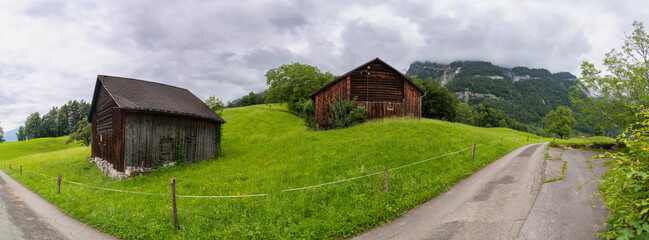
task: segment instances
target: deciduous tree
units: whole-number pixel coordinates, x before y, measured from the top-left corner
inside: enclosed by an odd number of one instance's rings
[[[222,114],[222,111],[221,111],[225,106],[225,105],[220,98],[216,98],[214,95],[212,95],[205,100],[205,103],[211,110],[220,114]]]
[[[572,111],[568,108],[560,106],[554,111],[552,111],[546,115],[545,120],[545,128],[546,134],[554,135],[558,136],[562,138],[571,136],[573,131],[572,128],[576,123],[576,121],[572,115]]]
[[[265,96],[265,103],[285,103],[291,112],[299,113],[298,103],[310,98],[309,94],[331,81],[335,78],[334,75],[328,72],[323,73],[316,67],[300,63],[284,64],[277,68],[270,69],[266,74],[266,82],[269,87]]]
[[[639,110],[633,107],[640,105],[649,106],[649,36],[645,30],[643,23],[635,21],[633,25],[634,29],[633,33],[625,37],[621,50],[614,49],[607,53],[603,63],[607,71],[606,75],[602,75],[600,70],[596,69],[593,63],[583,62],[582,67],[582,77],[577,79],[581,84],[596,94],[599,98],[580,99],[570,98],[574,105],[579,107],[580,111],[589,113],[593,116],[604,119],[609,128],[622,129],[640,119],[636,115]]]
[[[4,143],[6,140],[4,138],[4,132],[2,127],[0,125],[0,143]]]
[[[88,123],[86,118],[84,118],[77,123],[76,131],[74,133],[70,134],[68,139],[65,143],[77,142],[82,144],[86,146],[89,146],[91,142],[92,136],[91,129],[91,125]]]

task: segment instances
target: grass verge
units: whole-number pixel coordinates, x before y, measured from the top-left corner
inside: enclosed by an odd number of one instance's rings
[[[222,117],[228,122],[223,129],[222,156],[198,163],[164,168],[150,174],[124,180],[115,180],[107,177],[89,161],[90,149],[84,146],[49,152],[25,155],[21,153],[6,159],[7,163],[24,165],[25,175],[0,164],[1,169],[62,209],[65,213],[115,237],[127,239],[245,239],[346,238],[383,224],[410,209],[442,193],[459,181],[513,150],[529,143],[539,142],[541,138],[529,134],[502,128],[479,128],[460,124],[427,119],[418,120],[407,118],[374,121],[346,129],[314,132],[306,129],[299,118],[287,113],[285,107],[259,105],[224,110]],[[172,224],[169,178],[176,178],[176,194],[205,196],[267,194],[261,197],[215,198],[178,198],[178,211],[181,229],[176,231]],[[346,179],[382,171],[383,167],[390,169],[390,191],[386,193],[382,188],[383,174],[315,188],[286,192],[281,190],[309,186]],[[61,194],[56,194],[56,174],[62,174],[64,179],[94,186],[121,190],[165,194],[156,196],[111,192],[63,183]],[[396,168],[471,147],[472,143],[485,144],[477,147],[475,160],[471,161],[471,150],[402,168]],[[530,142],[520,140],[530,136]]]

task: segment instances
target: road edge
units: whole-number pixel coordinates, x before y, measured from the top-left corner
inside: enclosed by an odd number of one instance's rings
[[[67,215],[59,210],[60,209],[50,202],[23,185],[1,170],[0,171],[0,176],[13,191],[21,196],[26,206],[33,211],[36,215],[40,217],[42,221],[69,239],[113,240],[117,238],[105,233],[99,231]]]

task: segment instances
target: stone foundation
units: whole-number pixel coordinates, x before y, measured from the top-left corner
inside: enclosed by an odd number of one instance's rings
[[[154,170],[151,168],[145,168],[129,166],[125,167],[125,171],[123,172],[118,171],[114,168],[112,164],[100,158],[96,157],[90,160],[95,163],[105,174],[112,178],[121,179],[133,177],[138,175],[152,172]]]

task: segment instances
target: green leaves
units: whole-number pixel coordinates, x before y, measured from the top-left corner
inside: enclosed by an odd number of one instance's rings
[[[627,145],[630,150],[627,152],[607,153],[606,156],[615,159],[609,162],[610,171],[603,177],[600,192],[610,211],[611,215],[608,220],[609,224],[607,231],[600,234],[601,237],[623,239],[646,239],[649,235],[649,163],[648,159],[649,153],[649,115],[647,115],[647,110],[642,110],[636,115],[644,120],[631,125],[620,135],[619,140]]]
[[[625,37],[625,42],[619,51],[614,49],[607,53],[603,62],[609,74],[602,76],[601,71],[595,68],[594,64],[587,62],[582,63],[582,77],[578,79],[581,85],[598,94],[599,98],[591,98],[585,101],[573,101],[574,105],[579,107],[581,111],[590,113],[600,117],[610,127],[621,129],[633,123],[638,119],[635,115],[638,111],[631,106],[638,105],[649,105],[649,36],[645,31],[643,23],[635,21],[633,25],[635,29],[631,35]]]
[[[213,111],[219,114],[220,115],[222,115],[222,110],[225,106],[225,105],[220,98],[217,98],[213,95],[212,95],[205,100],[205,104]]]
[[[555,110],[557,111],[552,111],[546,115],[545,119],[546,123],[545,130],[547,134],[560,136],[561,138],[568,137],[572,135],[572,128],[576,123],[576,121],[572,115],[572,111],[568,108],[560,106]]]
[[[293,63],[289,65],[283,65],[277,68],[270,69],[266,74],[266,83],[269,87],[264,97],[266,103],[284,103],[288,105],[289,110],[294,112],[299,113],[297,103],[305,99],[309,99],[309,94],[326,84],[334,79],[334,75],[328,72],[322,73],[317,67],[299,63]]]
[[[330,104],[330,112],[329,117],[330,125],[334,128],[343,128],[355,125],[364,122],[366,118],[367,112],[365,108],[362,104],[356,105],[356,97],[351,101],[347,101],[340,97],[337,97],[335,102]]]
[[[65,144],[67,144],[71,142],[78,142],[84,145],[85,146],[89,146],[92,140],[91,125],[88,123],[86,118],[84,118],[77,123],[77,130],[71,134],[70,134],[68,139]]]

